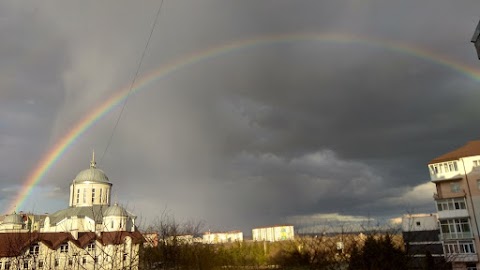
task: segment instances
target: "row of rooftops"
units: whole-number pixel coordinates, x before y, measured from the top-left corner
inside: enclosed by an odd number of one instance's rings
[[[50,218],[50,223],[55,224],[64,219],[75,216],[80,217],[90,217],[98,223],[102,222],[103,217],[111,216],[115,216],[137,218],[133,214],[129,212],[124,208],[117,204],[112,205],[107,207],[99,205],[80,207],[72,207],[60,210],[52,214],[38,215],[27,213],[20,212],[20,213],[12,212],[14,213],[3,216],[0,216],[0,224],[22,224],[27,221],[29,216],[33,216],[35,220],[40,221],[44,221],[47,216]]]
[[[60,245],[70,242],[76,246],[83,249],[90,243],[93,241],[97,241],[103,245],[110,245],[112,244],[117,245],[123,243],[126,237],[131,238],[134,244],[142,243],[144,239],[141,233],[137,231],[133,232],[123,231],[116,231],[114,232],[103,232],[99,233],[89,232],[84,232],[78,233],[78,238],[74,238],[73,234],[66,232],[52,232],[48,233],[30,232],[18,233],[20,232],[4,233],[0,233],[0,243],[9,243],[0,245],[0,257],[9,257],[21,255],[24,250],[33,244],[41,242],[53,250],[58,249]]]

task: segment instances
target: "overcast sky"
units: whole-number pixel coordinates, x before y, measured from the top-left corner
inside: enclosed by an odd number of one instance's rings
[[[470,40],[480,17],[480,2],[440,0],[418,1],[402,0],[298,1],[231,1],[165,0],[138,75],[139,80],[174,61],[183,60],[181,68],[159,77],[130,96],[107,149],[121,106],[117,107],[103,117],[74,142],[33,189],[20,210],[48,213],[67,207],[69,185],[79,171],[88,168],[92,148],[96,152],[98,167],[105,171],[113,185],[113,199],[125,206],[147,224],[167,210],[179,220],[201,220],[212,230],[242,230],[247,234],[252,227],[284,223],[307,227],[328,221],[353,222],[370,218],[381,223],[409,212],[434,212],[433,191],[426,164],[430,160],[480,136],[480,63]],[[155,17],[160,1],[13,1],[0,1],[0,210],[5,213],[29,175],[60,140],[82,119],[132,82]],[[242,44],[257,39],[265,41],[221,52],[226,44]],[[189,63],[190,56],[200,52],[210,52],[211,56]]]

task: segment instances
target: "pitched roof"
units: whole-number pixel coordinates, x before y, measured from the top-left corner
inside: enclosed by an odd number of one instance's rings
[[[96,224],[101,224],[104,217],[108,214],[107,212],[111,207],[103,205],[92,205],[94,206],[72,207],[66,208],[49,215],[50,220],[50,224],[57,225],[61,221],[66,218],[75,217],[88,217],[95,221]],[[124,210],[126,215],[131,218],[136,218],[133,214],[126,210]],[[119,206],[116,207],[124,209]]]
[[[468,143],[461,147],[452,151],[435,158],[435,159],[431,160],[428,164],[438,163],[441,162],[455,160],[464,157],[479,155],[480,155],[480,140],[477,140],[473,141],[469,141]]]
[[[78,232],[78,236],[77,243],[78,241],[78,246],[82,248],[85,248],[86,245],[91,242],[97,238],[95,233],[93,232],[80,232],[79,234]]]
[[[60,245],[69,242],[74,243],[77,247],[84,248],[89,243],[94,240],[100,241],[103,245],[120,244],[124,242],[126,237],[132,238],[132,242],[136,244],[144,242],[144,238],[139,231],[131,232],[122,231],[120,232],[102,232],[99,236],[92,232],[80,233],[77,241],[70,233],[62,232],[39,233],[37,232],[22,232],[0,233],[0,257],[13,257],[21,255],[28,247],[34,243],[41,242],[53,250],[58,249]]]
[[[11,257],[20,255],[25,249],[29,247],[32,243],[41,242],[47,246],[51,249],[56,249],[62,244],[74,240],[71,234],[67,233],[60,232],[56,233],[20,232],[18,233],[15,232],[11,233],[0,233],[0,257]]]
[[[101,239],[99,239],[103,245],[109,245],[113,244],[117,245],[122,243],[124,242],[126,237],[128,237],[132,238],[132,243],[136,244],[144,242],[144,238],[142,234],[141,233],[137,231],[133,232],[121,231],[115,231],[113,232],[103,232],[101,235]]]

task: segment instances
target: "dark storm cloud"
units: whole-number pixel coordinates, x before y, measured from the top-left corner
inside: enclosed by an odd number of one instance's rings
[[[34,165],[37,161],[36,157],[46,150],[45,145],[50,142],[50,130],[53,126],[58,108],[63,100],[63,90],[62,83],[59,79],[63,70],[68,66],[68,61],[65,56],[65,41],[53,32],[46,30],[50,27],[43,19],[37,16],[34,9],[18,9],[15,5],[0,4],[0,33],[2,41],[0,45],[0,56],[2,60],[0,66],[0,157],[2,161],[0,165],[0,176],[2,180],[0,198],[2,204],[11,199],[17,187],[21,185],[27,173],[24,169]]]
[[[473,124],[480,120],[476,103],[478,81],[436,59],[423,58],[411,52],[395,49],[374,40],[387,40],[392,44],[408,44],[470,66],[477,64],[473,46],[468,42],[477,20],[478,3],[472,1],[453,4],[447,1],[341,1],[236,1],[166,1],[140,73],[140,77],[179,57],[235,41],[270,35],[309,32],[320,34],[336,33],[362,37],[373,42],[324,42],[314,39],[272,43],[236,50],[194,63],[152,82],[130,96],[111,142],[110,137],[119,113],[119,107],[108,114],[78,139],[45,177],[44,182],[57,187],[41,198],[63,198],[75,173],[87,166],[91,148],[95,148],[99,157],[99,166],[105,170],[114,185],[114,199],[126,204],[146,220],[159,216],[164,208],[169,208],[180,217],[204,219],[213,227],[224,229],[246,229],[256,226],[300,220],[303,225],[319,219],[364,220],[368,216],[378,220],[400,215],[411,210],[434,211],[426,163],[436,156],[475,138],[480,130]],[[146,1],[139,4],[120,3],[96,5],[92,2],[56,5],[53,1],[31,18],[36,25],[14,21],[1,34],[14,33],[7,50],[1,42],[0,52],[12,65],[0,64],[1,76],[6,78],[21,71],[25,80],[2,79],[1,83],[19,91],[2,92],[2,145],[10,145],[19,158],[27,157],[32,163],[40,154],[25,153],[23,149],[41,149],[50,138],[54,143],[76,123],[113,93],[130,83],[143,48],[157,3]],[[10,165],[1,168],[0,173],[20,179],[25,175],[24,166],[12,169]],[[46,35],[53,44],[28,42]],[[42,66],[24,64],[33,59]],[[4,185],[4,194],[10,194],[9,185]],[[42,59],[35,58],[40,47]],[[29,134],[44,134],[38,138]],[[52,201],[48,207],[55,209]]]

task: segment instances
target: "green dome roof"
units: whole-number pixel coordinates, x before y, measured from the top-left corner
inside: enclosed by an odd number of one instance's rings
[[[107,216],[114,216],[127,217],[128,215],[127,211],[122,207],[117,204],[113,204],[115,205],[109,207],[105,210],[104,214],[105,218]]]
[[[109,183],[109,180],[105,173],[101,170],[96,168],[96,165],[94,153],[93,153],[91,162],[90,163],[90,168],[82,171],[78,173],[74,180],[74,183],[79,183],[88,181],[90,182],[105,183]]]
[[[102,170],[92,167],[91,168],[84,170],[77,174],[77,175],[74,180],[75,183],[78,183],[88,181],[92,182],[109,183],[109,180],[105,173]]]

